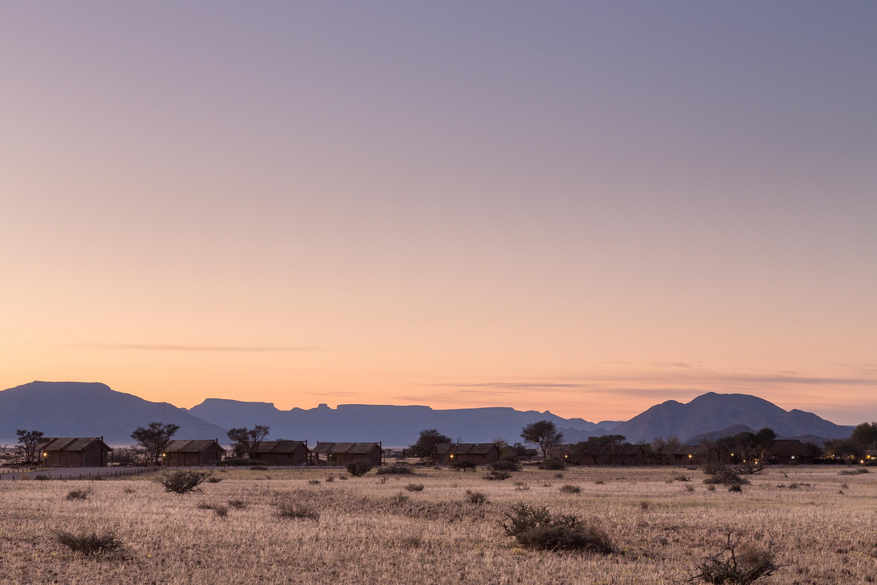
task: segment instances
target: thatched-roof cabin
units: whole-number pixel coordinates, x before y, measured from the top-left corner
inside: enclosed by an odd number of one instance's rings
[[[258,447],[255,452],[255,458],[271,466],[299,466],[305,464],[308,459],[309,451],[307,445],[307,441],[276,440],[274,441],[263,441]]]
[[[221,460],[225,449],[220,446],[217,439],[212,440],[173,440],[168,443],[162,454],[163,463],[170,467],[211,465]]]
[[[478,444],[462,443],[440,443],[437,448],[437,452],[440,462],[447,464],[463,461],[467,461],[481,465],[488,465],[500,460],[501,454],[499,447],[494,443],[482,443]]]
[[[318,442],[311,452],[311,461],[315,464],[323,464],[344,466],[357,461],[367,461],[376,466],[382,465],[383,450],[380,442],[364,443],[357,443],[345,442],[341,443],[329,442]]]
[[[108,463],[108,458],[112,450],[109,446],[105,444],[102,437],[85,437],[83,438],[45,438],[39,445],[39,452],[45,464],[52,467],[106,467]]]

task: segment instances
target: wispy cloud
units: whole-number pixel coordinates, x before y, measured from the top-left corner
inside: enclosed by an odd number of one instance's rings
[[[685,362],[653,362],[652,366],[653,365],[657,367],[667,367],[686,368],[690,368],[694,366]]]
[[[278,352],[312,351],[312,348],[302,347],[278,346],[237,346],[203,345],[161,344],[137,344],[118,343],[114,344],[91,344],[84,347],[94,348],[119,350],[162,351],[205,352],[248,352],[255,353]]]

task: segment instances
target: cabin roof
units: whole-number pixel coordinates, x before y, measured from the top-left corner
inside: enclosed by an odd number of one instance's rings
[[[222,451],[225,451],[222,447],[218,445],[218,441],[214,440],[172,440],[167,445],[164,452],[169,453],[200,453],[205,451],[214,445]]]
[[[272,453],[277,454],[288,453],[292,453],[302,447],[307,447],[303,441],[283,440],[276,440],[274,441],[263,441],[258,447],[255,452],[258,454],[267,454]]]
[[[100,437],[78,437],[74,438],[68,437],[66,438],[44,438],[38,447],[41,451],[50,452],[58,452],[62,451],[69,452],[76,452],[85,450],[97,441],[103,450],[110,451],[113,449],[106,445]]]

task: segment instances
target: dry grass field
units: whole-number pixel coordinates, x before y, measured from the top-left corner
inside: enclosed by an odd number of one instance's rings
[[[504,481],[485,481],[485,471],[417,470],[417,476],[367,476],[342,480],[343,470],[232,470],[214,473],[222,482],[203,484],[203,492],[181,496],[168,493],[152,477],[99,481],[38,481],[0,482],[0,583],[334,583],[561,583],[648,584],[685,582],[703,556],[720,551],[727,530],[739,531],[745,542],[775,541],[782,569],[757,583],[790,584],[877,583],[877,473],[840,476],[838,468],[769,468],[736,494],[721,486],[709,492],[700,470],[660,468],[622,468],[570,469],[560,472],[527,469]],[[498,525],[510,504],[528,502],[595,521],[609,533],[619,552],[607,555],[537,551],[520,548]],[[112,531],[122,546],[117,552],[93,556],[75,553],[57,542],[56,532]],[[319,518],[288,518],[277,513],[282,509],[318,511]],[[469,503],[466,490],[486,493],[486,504]],[[67,499],[71,491],[85,489],[84,499]],[[406,489],[407,484],[422,484],[423,490]]]

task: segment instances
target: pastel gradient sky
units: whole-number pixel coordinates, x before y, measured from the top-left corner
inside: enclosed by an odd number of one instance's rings
[[[787,408],[808,409],[842,424],[877,419],[877,4],[866,2],[319,2],[64,2],[3,3],[0,11],[0,389],[38,380],[101,381],[120,391],[189,408],[207,397],[275,402],[281,409],[322,403],[425,404],[438,408],[503,405],[599,420],[626,419],[667,398],[686,401],[706,391],[753,393]]]

